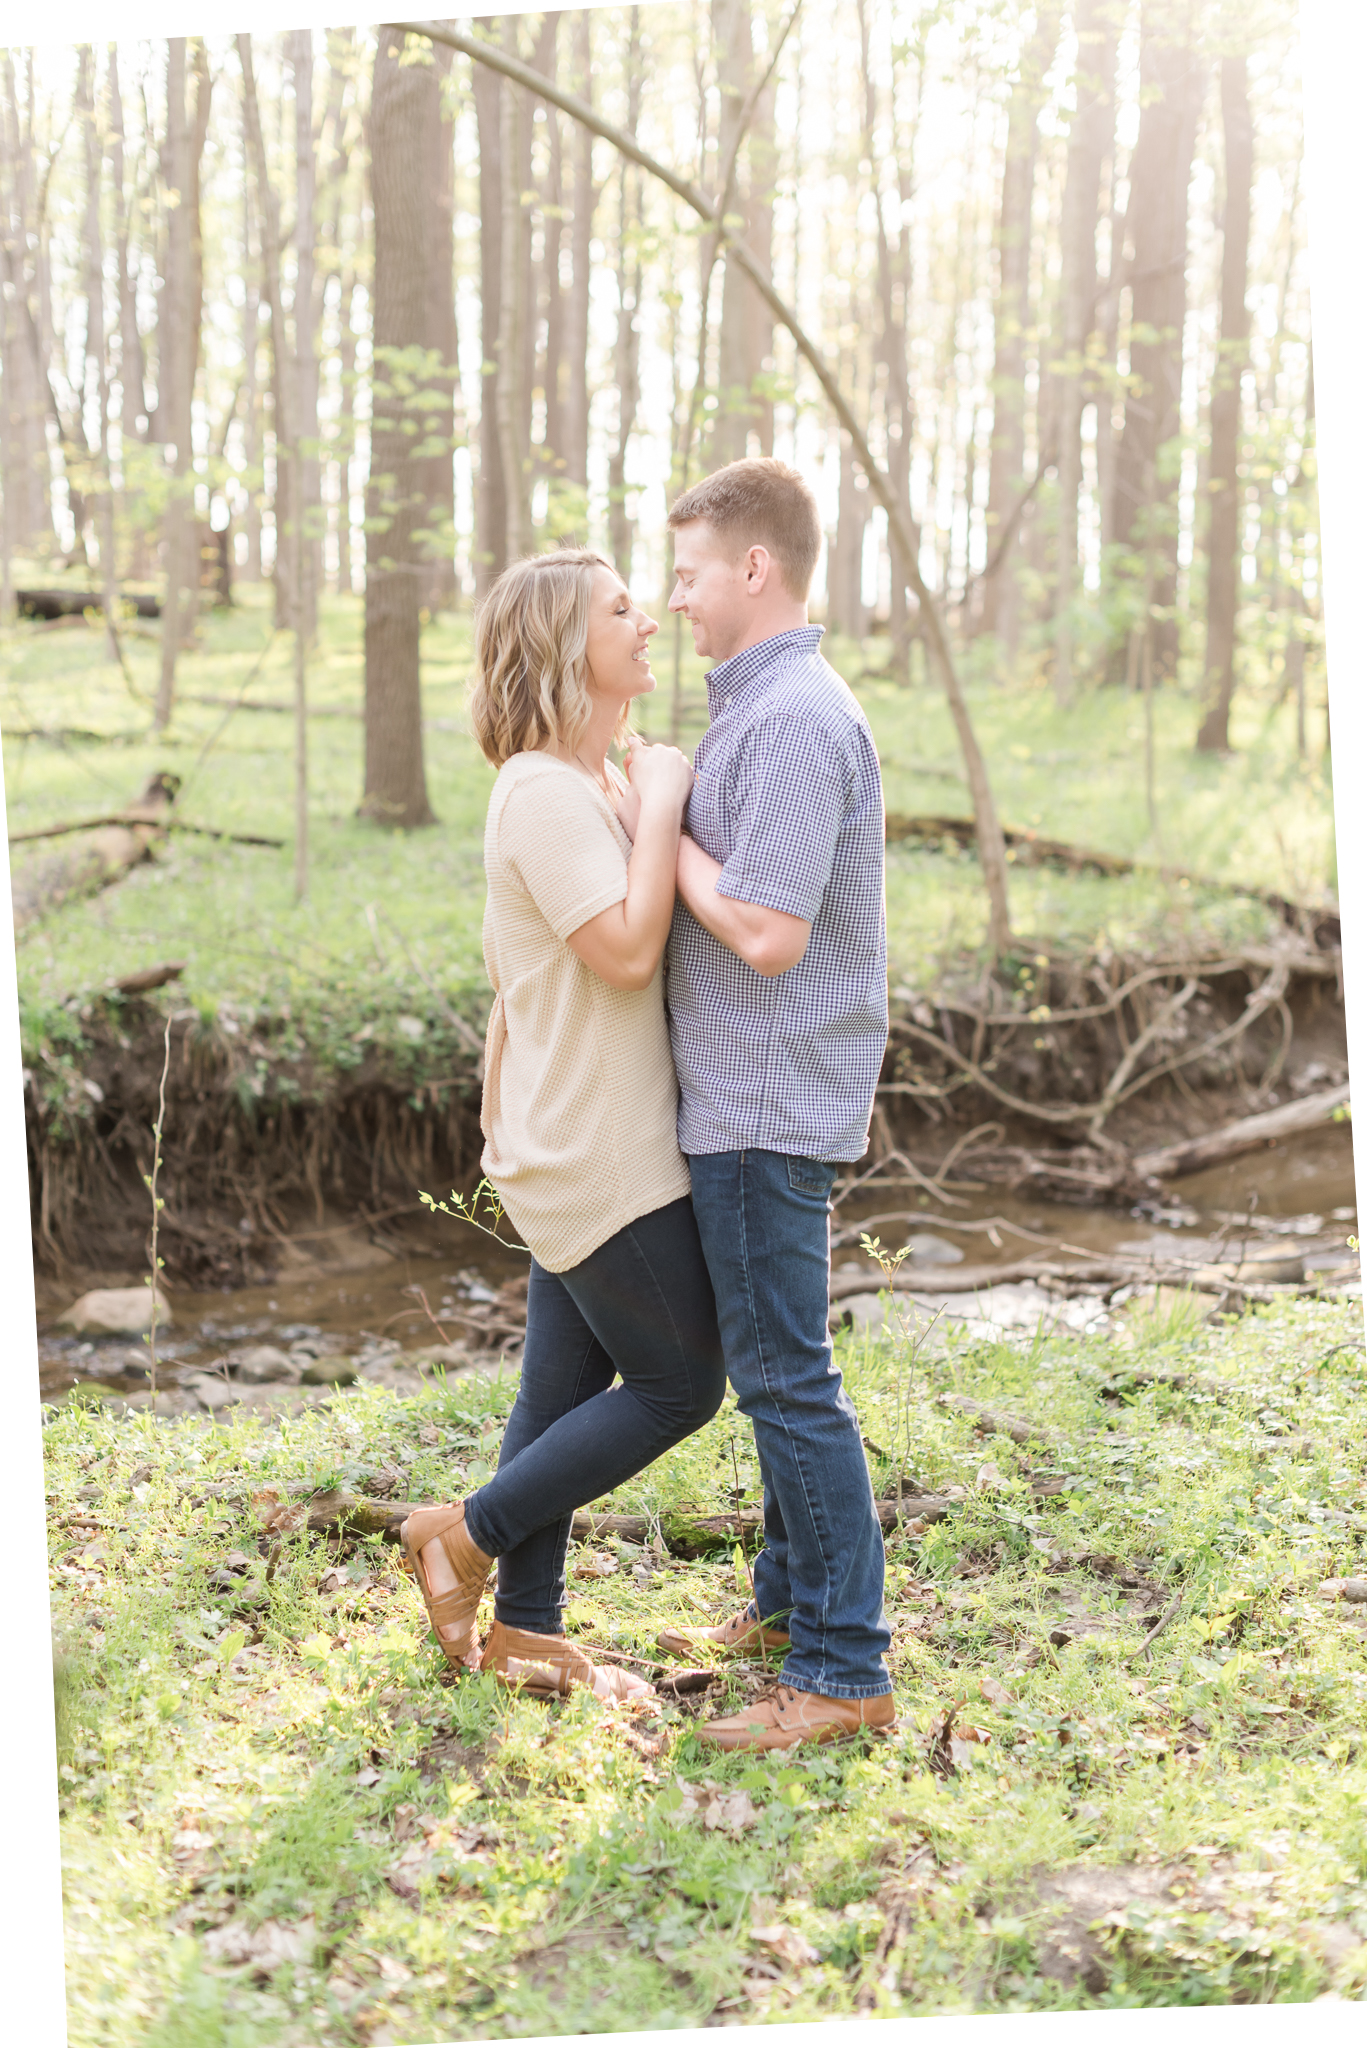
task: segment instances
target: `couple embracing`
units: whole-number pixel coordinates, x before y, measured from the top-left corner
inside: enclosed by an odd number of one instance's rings
[[[728,1376],[754,1431],[763,1485],[764,1534],[750,1607],[709,1629],[665,1631],[666,1650],[783,1654],[782,1681],[738,1715],[701,1724],[700,1737],[725,1749],[772,1749],[892,1724],[882,1540],[857,1420],[828,1341],[828,1201],[838,1166],[862,1156],[887,1027],[882,798],[876,750],[857,701],[821,656],[806,602],[821,540],[817,505],[799,474],[774,460],[743,460],[716,472],[674,503],[675,610],[688,620],[707,672],[710,725],[691,765],[678,750],[629,737],[631,700],[654,689],[648,642],[657,629],[603,558],[581,549],[520,560],[493,587],[478,618],[473,729],[498,772],[487,817],[485,957],[495,994],[486,1049],[483,1168],[532,1254],[521,1382],[494,1476],[460,1503],[414,1511],[402,1537],[447,1660],[546,1695],[584,1686],[605,1700],[649,1696],[650,1688],[618,1667],[598,1665],[563,1633],[566,1551],[574,1509],[610,1492],[716,1414]],[[475,1614],[496,1560],[495,1620],[481,1648]],[[612,744],[628,744],[626,779],[608,758]]]

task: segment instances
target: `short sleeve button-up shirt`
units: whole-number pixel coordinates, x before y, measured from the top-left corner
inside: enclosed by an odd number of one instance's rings
[[[743,651],[707,674],[711,726],[697,749],[687,825],[696,842],[722,866],[717,893],[800,917],[812,925],[804,958],[780,976],[763,977],[703,928],[680,901],[668,944],[667,995],[672,1046],[680,1082],[679,1142],[685,1155],[755,1148],[844,1163],[862,1157],[888,1028],[883,803],[877,755],[867,722],[852,693],[820,654],[821,627],[790,630]]]

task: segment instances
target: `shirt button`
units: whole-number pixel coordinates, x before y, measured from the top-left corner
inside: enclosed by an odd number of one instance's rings
[[[723,699],[724,706],[729,708],[732,702],[732,697],[728,695]]]

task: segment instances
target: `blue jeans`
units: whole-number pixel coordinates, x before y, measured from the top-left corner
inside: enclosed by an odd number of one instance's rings
[[[725,1370],[712,1291],[691,1203],[686,1196],[635,1220],[568,1271],[551,1275],[532,1259],[526,1336],[518,1395],[503,1438],[497,1473],[466,1500],[466,1526],[478,1547],[499,1560],[494,1614],[506,1625],[540,1633],[561,1633],[565,1600],[565,1558],[574,1510],[612,1490],[711,1419],[725,1395]]]
[[[827,1325],[829,1306],[828,1200],[836,1169],[821,1161],[751,1149],[690,1157],[695,1213],[715,1293],[727,1369],[740,1409],[753,1423],[763,1487],[765,1545],[754,1566],[755,1600],[760,1618],[787,1617],[790,1644],[783,1679],[797,1689],[836,1699],[874,1697],[891,1690],[885,1655],[892,1639],[883,1614],[884,1548],[856,1414],[833,1360]]]

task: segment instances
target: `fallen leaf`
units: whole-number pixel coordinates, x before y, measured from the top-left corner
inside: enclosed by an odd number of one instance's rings
[[[752,1927],[752,1940],[771,1950],[793,1966],[800,1967],[819,1961],[819,1952],[795,1929],[782,1922]]]
[[[311,1917],[291,1926],[270,1918],[251,1928],[242,1917],[234,1917],[206,1935],[203,1946],[206,1956],[212,1961],[230,1967],[250,1966],[255,1976],[267,1977],[283,1964],[303,1961],[312,1954],[316,1938],[316,1924]]]
[[[998,1707],[1004,1707],[1011,1703],[1013,1696],[1009,1690],[998,1681],[989,1677],[980,1681],[980,1690],[989,1703]]]
[[[760,1817],[760,1811],[754,1807],[748,1792],[743,1788],[738,1788],[725,1796],[715,1795],[703,1815],[704,1827],[710,1830],[722,1828],[732,1832],[738,1832],[755,1824]]]

